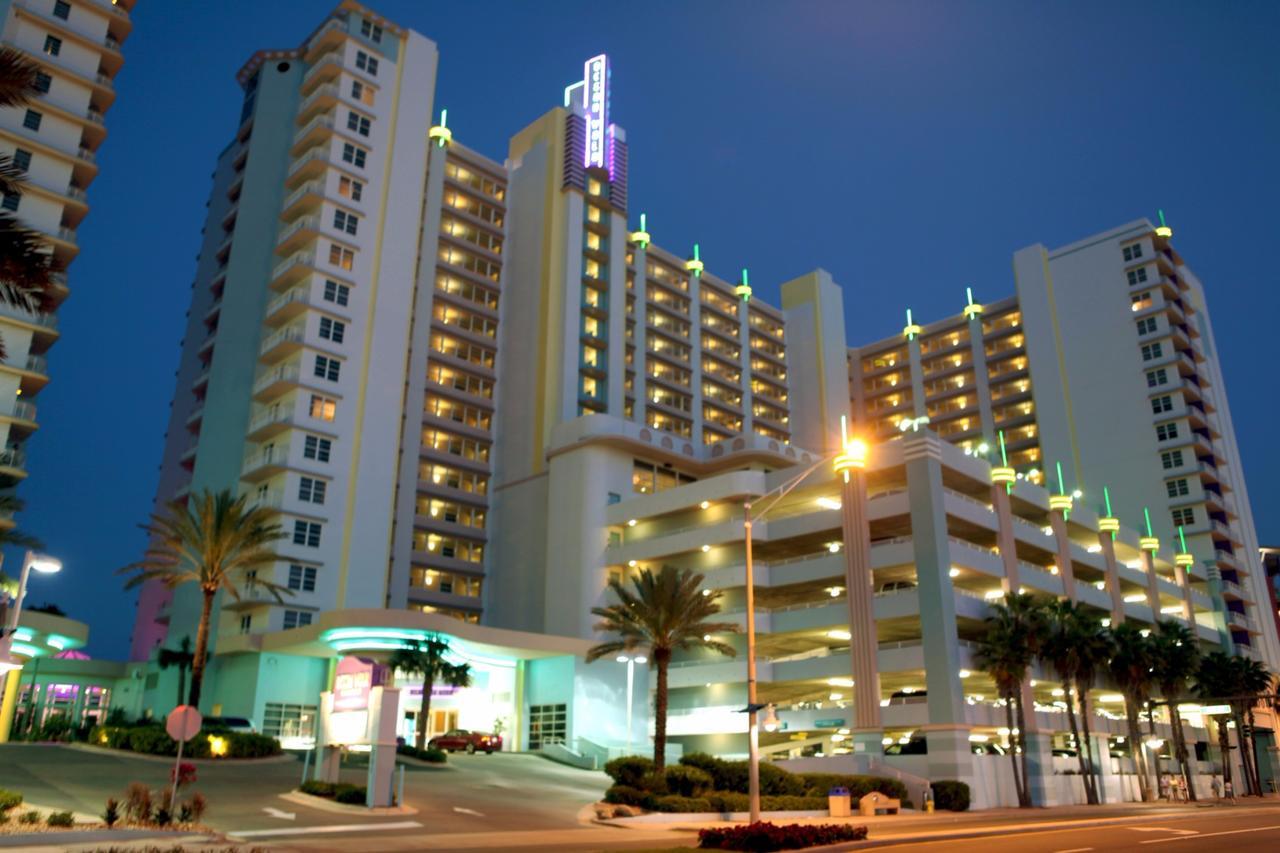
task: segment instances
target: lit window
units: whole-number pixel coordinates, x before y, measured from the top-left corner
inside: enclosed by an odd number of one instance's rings
[[[51,35],[47,35],[44,43],[43,50],[46,54],[53,56],[59,56],[62,44],[62,40]]]
[[[337,403],[335,400],[317,395],[311,395],[310,400],[310,416],[317,419],[330,422],[334,420],[336,416],[336,407]]]

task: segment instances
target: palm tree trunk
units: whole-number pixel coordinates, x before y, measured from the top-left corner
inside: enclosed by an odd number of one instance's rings
[[[1130,695],[1126,695],[1126,721],[1129,734],[1130,748],[1135,773],[1138,779],[1140,797],[1143,802],[1150,801],[1150,782],[1145,760],[1142,751],[1142,743],[1136,699]]]
[[[199,708],[203,678],[205,669],[212,607],[216,592],[205,590],[203,599],[202,610],[196,640],[196,647],[194,652],[190,690],[187,704]]]
[[[1016,793],[1020,808],[1029,806],[1024,789],[1019,768],[1018,751],[1013,747],[1017,742],[1012,730],[1015,728],[1013,705],[1014,699],[1013,693],[1005,693],[1005,707],[1006,725],[1010,733],[1010,742],[1011,748],[1009,754],[1011,760]]]
[[[1250,757],[1244,730],[1244,717],[1242,709],[1233,702],[1233,715],[1237,736],[1237,742],[1241,757],[1243,781],[1245,786],[1243,795],[1253,795],[1253,777],[1250,765]]]
[[[1087,802],[1094,805],[1094,798],[1088,776],[1088,764],[1086,759],[1074,708],[1075,704],[1074,690],[1072,688],[1070,680],[1064,679],[1065,701],[1070,730],[1077,749],[1077,757]]]
[[[1025,710],[1020,689],[1015,695],[1017,719],[1018,719],[1017,736],[1016,744],[1021,754],[1022,775],[1024,788],[1023,797],[1026,803],[1025,807],[1032,807],[1034,804],[1031,792],[1029,769],[1028,765]]]
[[[1086,790],[1090,804],[1099,804],[1100,798],[1098,793],[1099,781],[1096,767],[1093,760],[1092,743],[1088,717],[1089,713],[1086,687],[1078,683],[1076,690],[1080,705],[1083,750],[1081,754],[1084,756],[1087,770],[1086,781]]]
[[[1230,751],[1229,738],[1226,721],[1215,717],[1214,721],[1218,731],[1219,750],[1222,757],[1222,765],[1224,785],[1228,785],[1232,784],[1232,772],[1230,758]]]
[[[653,758],[656,772],[660,774],[665,770],[665,754],[668,704],[668,668],[670,660],[670,653],[655,649],[654,656],[657,672],[654,702],[655,733]]]
[[[1170,716],[1176,755],[1179,762],[1189,800],[1194,801],[1198,800],[1195,787],[1193,770],[1190,764],[1189,752],[1186,744],[1185,731],[1177,711],[1178,698],[1175,691],[1165,691],[1169,697]]]
[[[1262,796],[1263,792],[1259,766],[1254,738],[1255,725],[1254,709],[1252,703],[1247,707],[1246,716],[1247,721],[1250,763],[1253,775],[1254,790],[1258,796]]]
[[[415,734],[415,747],[419,750],[424,750],[428,730],[431,696],[435,674],[429,669],[424,674],[422,688],[422,696],[421,705],[418,716]]]

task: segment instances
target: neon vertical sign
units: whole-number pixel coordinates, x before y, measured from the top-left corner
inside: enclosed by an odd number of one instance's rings
[[[584,68],[584,81],[583,104],[586,115],[586,138],[584,158],[584,165],[589,168],[594,167],[606,168],[612,165],[607,159],[607,141],[609,137],[608,111],[609,91],[609,72],[607,56],[602,54],[586,61]]]

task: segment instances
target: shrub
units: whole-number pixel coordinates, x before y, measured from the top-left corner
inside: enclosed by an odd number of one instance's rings
[[[655,771],[645,774],[639,781],[639,787],[656,795],[664,795],[669,793],[667,786],[665,775]]]
[[[625,756],[607,762],[604,768],[605,773],[611,777],[616,784],[642,788],[641,781],[645,776],[654,773],[655,764],[651,759],[641,756]]]
[[[149,823],[152,812],[152,801],[150,788],[143,783],[132,782],[126,790],[125,814],[131,822],[142,824]]]
[[[604,801],[608,803],[633,806],[647,809],[651,807],[654,800],[653,795],[646,791],[631,786],[621,785],[614,785],[605,792]]]
[[[725,761],[706,753],[700,752],[694,752],[683,755],[679,760],[680,765],[697,768],[705,772],[712,777],[714,786],[720,789],[724,771]]]
[[[705,771],[695,767],[684,765],[675,765],[665,769],[664,779],[666,787],[671,794],[683,797],[699,797],[713,788],[713,777]]]
[[[397,754],[402,755],[429,762],[438,763],[444,763],[448,760],[445,752],[439,748],[431,747],[420,750],[410,745],[405,744],[397,745]]]
[[[198,792],[194,792],[190,800],[189,805],[193,822],[200,822],[207,810],[208,804],[206,798]]]
[[[19,805],[23,802],[23,798],[22,794],[4,789],[0,789],[0,813],[3,813],[10,809]]]
[[[339,803],[364,805],[367,801],[367,787],[348,784],[339,784],[336,788],[334,796],[335,801]]]
[[[109,710],[105,720],[106,726],[123,726],[127,725],[131,722],[127,713],[122,707],[117,706]]]
[[[704,813],[712,811],[711,806],[707,799],[674,795],[669,795],[656,798],[653,802],[653,809],[660,812],[683,813]]]
[[[176,780],[178,786],[181,787],[193,783],[197,780],[197,773],[196,766],[190,763],[183,761],[175,768],[170,768],[170,780],[171,784]]]
[[[65,742],[73,739],[73,728],[70,718],[60,713],[51,716],[46,719],[32,738],[32,740]]]
[[[158,723],[125,727],[106,725],[93,727],[88,734],[89,743],[95,745],[147,754],[172,756],[177,754],[177,744]],[[279,743],[275,738],[255,733],[221,731],[219,735],[227,745],[226,758],[254,758],[278,755],[282,752]],[[184,748],[184,755],[193,758],[212,758],[207,730],[189,741]]]
[[[46,824],[51,827],[70,827],[74,825],[74,818],[72,812],[68,811],[52,812],[46,817]]]
[[[154,821],[157,826],[164,827],[170,825],[172,822],[172,815],[168,808],[162,807],[157,809],[154,817]]]
[[[41,820],[41,814],[37,811],[34,810],[23,813],[19,819],[20,823],[31,825],[38,824]]]
[[[761,811],[806,811],[825,810],[828,806],[828,798],[824,795],[820,797],[808,796],[761,796]],[[735,792],[714,792],[705,796],[714,811],[725,812],[747,812],[749,808],[749,795]]]
[[[785,796],[803,796],[806,792],[806,785],[801,777],[773,764],[762,762],[759,767],[760,790],[762,795]]]
[[[908,795],[906,786],[898,780],[884,777],[819,773],[798,774],[805,786],[805,793],[810,796],[826,797],[832,787],[842,787],[848,789],[855,805],[861,797],[874,791],[882,793],[889,797],[905,801]]]
[[[934,796],[935,807],[940,810],[959,811],[967,811],[970,805],[970,789],[966,783],[954,780],[942,780],[931,783]]]
[[[115,798],[108,798],[106,804],[106,808],[102,816],[104,822],[108,828],[113,827],[118,821],[120,816],[118,802]]]
[[[335,783],[333,783],[317,780],[306,780],[299,787],[300,792],[316,796],[330,798],[334,797],[336,787]]]
[[[699,831],[699,847],[703,849],[719,849],[768,853],[772,851],[798,849],[866,839],[867,828],[838,824],[802,825],[798,824],[778,825],[765,821],[744,826],[704,829]]]

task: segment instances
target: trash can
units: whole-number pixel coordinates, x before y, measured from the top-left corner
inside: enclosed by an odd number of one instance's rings
[[[835,787],[830,789],[828,798],[829,802],[829,817],[851,817],[851,798],[849,790],[843,787]]]

